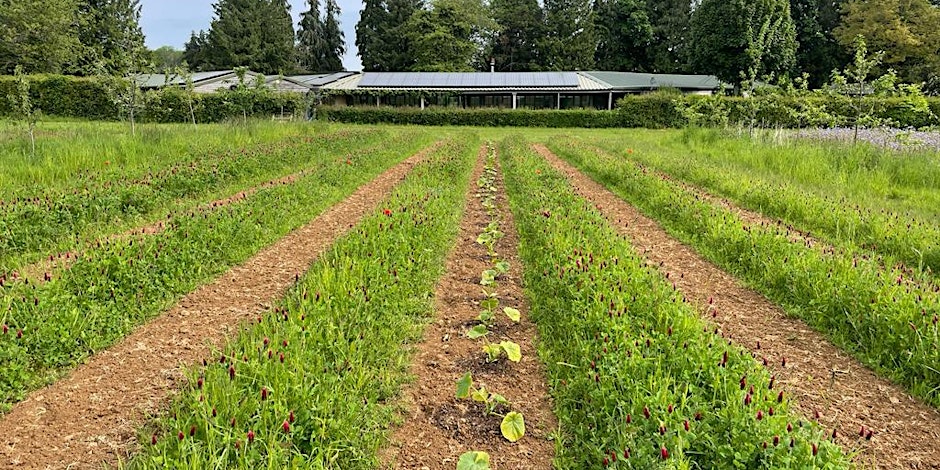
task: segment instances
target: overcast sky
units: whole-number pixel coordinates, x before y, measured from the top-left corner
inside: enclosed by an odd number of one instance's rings
[[[213,15],[212,0],[141,0],[141,25],[146,38],[147,47],[154,48],[166,45],[181,49],[188,40],[191,32],[208,28]],[[354,31],[362,5],[362,0],[337,0],[342,11],[341,26],[344,31],[347,47],[347,52],[343,59],[343,63],[347,70],[361,70],[361,64],[355,46],[355,36]],[[307,9],[306,0],[290,0],[296,30],[300,14]]]

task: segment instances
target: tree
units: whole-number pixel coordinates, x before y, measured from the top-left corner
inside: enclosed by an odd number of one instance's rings
[[[546,68],[538,47],[545,34],[544,14],[537,0],[493,0],[490,5],[492,12],[493,18],[497,25],[496,32],[491,38],[489,47],[491,56],[494,60],[496,71],[534,71]]]
[[[326,55],[327,43],[325,38],[323,22],[320,17],[319,0],[308,0],[308,10],[301,14],[297,36],[297,48],[298,62],[301,68],[305,70],[315,72],[327,70],[324,59]]]
[[[193,33],[183,58],[197,70],[224,69],[246,66],[255,71],[266,74],[289,72],[295,69],[294,33],[288,0],[218,0],[213,6],[215,14],[207,33]]]
[[[365,71],[402,71],[411,69],[415,62],[411,39],[414,35],[408,34],[408,23],[412,15],[421,9],[422,0],[365,0],[363,9],[360,13],[360,19],[356,26],[356,42]]]
[[[546,20],[548,34],[543,44],[543,50],[547,55],[547,63],[550,68],[556,70],[589,70],[594,68],[594,54],[597,47],[597,43],[593,8],[590,0],[545,0]]]
[[[872,50],[884,52],[883,64],[896,70],[901,79],[910,82],[920,82],[930,80],[931,76],[940,75],[940,10],[926,0],[851,0],[845,4],[843,24],[835,30],[835,36],[843,46],[850,47],[859,35],[863,36]],[[880,74],[885,71],[876,69]]]
[[[72,71],[79,74],[92,73],[99,62],[109,71],[116,71],[126,67],[127,63],[134,59],[127,56],[130,52],[144,47],[144,36],[139,24],[140,12],[139,0],[79,0],[77,12],[78,18],[78,38],[82,46],[82,52]]]
[[[149,52],[150,59],[153,63],[156,71],[160,73],[172,73],[183,63],[183,51],[178,50],[170,46],[162,46]]]
[[[474,63],[483,62],[479,56],[486,33],[495,27],[482,2],[478,0],[434,0],[429,9],[422,9],[412,15],[407,25],[408,36],[414,55],[415,63],[411,66],[411,70],[420,71],[474,71]]]
[[[691,37],[692,47],[691,62],[696,72],[713,74],[725,82],[738,84],[746,80],[761,77],[786,75],[794,64],[796,49],[795,31],[787,0],[703,0],[693,14],[691,26]]]
[[[323,28],[327,47],[326,70],[331,71],[338,71],[343,70],[342,58],[346,51],[345,37],[339,22],[339,18],[341,14],[341,10],[336,0],[326,0],[326,15]]]
[[[688,0],[646,0],[647,13],[652,29],[652,35],[648,52],[649,64],[648,68],[650,72],[663,73],[686,73],[690,72],[689,58],[691,9],[692,2]]]
[[[182,61],[188,64],[192,70],[201,71],[206,71],[212,68],[208,55],[209,46],[208,41],[208,34],[203,30],[198,33],[192,31],[190,39],[184,46],[184,50],[182,56]]]
[[[647,72],[652,69],[648,55],[653,35],[653,29],[642,0],[596,0],[595,7],[596,31],[598,42],[595,57],[597,67],[602,70]]]
[[[796,58],[796,69],[809,75],[809,86],[817,88],[825,83],[832,71],[842,69],[849,61],[847,50],[836,39],[833,34],[833,30],[841,23],[842,17],[841,11],[843,0],[790,0],[791,12],[797,35],[798,48]]]
[[[10,94],[8,98],[12,108],[12,118],[25,122],[30,140],[31,147],[31,156],[35,157],[35,129],[40,115],[40,111],[34,108],[30,95],[30,83],[28,77],[23,74],[22,67],[16,66],[14,71],[15,81],[15,92]]]
[[[73,61],[80,46],[74,28],[76,21],[76,0],[0,0],[0,73],[12,74],[17,65],[21,66],[24,73],[60,73]]]

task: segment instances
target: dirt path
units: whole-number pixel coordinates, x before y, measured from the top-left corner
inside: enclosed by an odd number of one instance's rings
[[[671,272],[678,289],[705,314],[719,325],[723,333],[751,351],[758,360],[767,359],[769,369],[794,399],[796,411],[810,418],[819,413],[818,421],[828,429],[837,429],[837,440],[847,451],[860,453],[855,459],[861,468],[889,468],[940,469],[940,412],[912,397],[902,388],[875,374],[800,321],[787,317],[783,310],[668,235],[659,225],[552,153],[542,145],[532,146],[555,167],[567,175],[579,194],[593,202],[643,256],[666,272]],[[870,441],[858,437],[862,426],[875,431]],[[709,308],[710,297],[715,303]]]
[[[527,320],[528,307],[521,286],[522,265],[517,253],[518,238],[500,177],[497,178],[497,205],[500,215],[500,230],[506,235],[497,242],[496,253],[511,264],[510,271],[499,279],[500,317],[490,336],[489,341],[513,340],[521,345],[522,361],[513,364],[504,358],[493,364],[486,364],[482,350],[482,340],[469,340],[465,332],[476,323],[482,298],[480,278],[483,271],[492,267],[486,248],[474,241],[491,220],[478,197],[468,193],[468,204],[461,225],[458,241],[447,261],[445,274],[437,287],[435,298],[436,319],[427,327],[415,354],[411,371],[418,379],[404,393],[409,406],[405,421],[394,433],[391,446],[383,457],[389,468],[402,469],[453,470],[460,454],[473,450],[489,452],[493,469],[550,469],[555,446],[547,437],[557,426],[545,382],[545,376],[535,349],[536,326]],[[479,404],[454,399],[456,381],[467,371],[472,372],[475,384],[504,395],[525,418],[527,435],[513,445],[503,438],[499,429],[501,417],[485,417]],[[522,313],[522,321],[516,325],[500,313],[503,306],[518,308]],[[472,191],[483,168],[484,146],[473,178]]]
[[[118,344],[97,354],[60,381],[34,392],[25,400],[17,404],[0,422],[0,468],[62,469],[99,468],[105,463],[114,464],[131,453],[137,442],[136,431],[149,416],[161,409],[183,380],[182,373],[187,366],[207,357],[212,348],[236,332],[241,321],[254,317],[267,309],[329,245],[366,215],[436,146],[432,146],[388,170],[318,217],[219,277],[189,294],[165,314],[140,327]]]

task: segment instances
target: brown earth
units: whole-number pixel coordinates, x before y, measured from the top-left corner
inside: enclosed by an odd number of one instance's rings
[[[854,461],[862,468],[940,469],[940,412],[912,396],[901,387],[877,375],[799,320],[787,317],[783,309],[741,283],[669,235],[654,221],[553,154],[544,145],[533,145],[534,149],[567,176],[579,194],[594,203],[610,222],[630,240],[636,250],[664,272],[669,272],[677,287],[702,313],[718,324],[724,334],[752,352],[758,358],[768,360],[768,368],[793,399],[796,412],[808,417],[819,413],[818,421],[827,428],[837,430],[837,441],[849,452],[857,453]],[[875,431],[870,441],[858,437],[862,426]],[[715,303],[709,308],[710,297]]]
[[[492,267],[486,248],[474,241],[492,220],[478,199],[479,194],[468,193],[468,203],[460,228],[459,238],[446,263],[446,273],[436,288],[435,303],[436,318],[426,328],[413,360],[411,372],[417,379],[404,393],[407,409],[403,424],[395,429],[391,445],[383,454],[386,468],[425,470],[453,470],[460,455],[472,450],[490,453],[492,469],[550,469],[555,447],[549,436],[557,427],[545,381],[545,375],[535,349],[536,327],[527,318],[528,307],[521,285],[521,261],[517,255],[518,238],[500,177],[497,178],[497,204],[501,231],[506,235],[497,242],[496,251],[501,259],[511,263],[510,271],[498,279],[500,305],[498,322],[487,339],[492,342],[510,340],[518,343],[522,351],[522,361],[513,364],[504,357],[497,363],[487,364],[482,348],[483,339],[471,340],[464,335],[476,322],[483,296],[479,282],[483,271]],[[472,401],[454,399],[456,382],[467,370],[472,373],[474,385],[505,396],[513,404],[512,409],[525,415],[526,434],[519,442],[511,443],[503,438],[500,431],[501,416],[486,416],[481,405]],[[518,325],[502,315],[502,307],[513,307],[521,310],[522,318]],[[471,191],[476,189],[476,180],[482,172],[486,149],[484,145],[475,172]]]
[[[267,310],[332,242],[350,229],[377,206],[410,171],[434,149],[434,145],[391,168],[313,220],[219,277],[186,296],[172,309],[137,329],[119,343],[97,354],[56,383],[32,393],[0,420],[0,468],[31,469],[87,469],[116,464],[132,452],[137,444],[137,430],[149,417],[160,411],[180,385],[186,368],[206,357],[229,337],[237,333],[240,323]]]

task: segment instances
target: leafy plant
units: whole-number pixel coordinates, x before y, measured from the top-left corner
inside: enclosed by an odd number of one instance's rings
[[[490,470],[490,457],[486,452],[478,451],[470,451],[472,452],[467,452],[461,455],[457,463],[457,470]]]
[[[30,155],[34,158],[36,154],[35,135],[35,129],[41,114],[40,110],[36,109],[30,97],[30,82],[23,73],[21,66],[17,65],[14,72],[15,88],[15,92],[10,94],[9,99],[13,109],[13,117],[26,123],[28,133],[30,140]]]
[[[457,381],[455,397],[460,400],[471,399],[484,405],[485,413],[489,415],[499,415],[496,411],[500,406],[507,407],[511,407],[511,403],[506,398],[499,394],[490,392],[485,387],[475,388],[471,373],[467,372]],[[500,426],[501,432],[504,437],[511,442],[516,442],[524,436],[525,432],[525,427],[523,415],[519,412],[511,411],[504,415]]]

